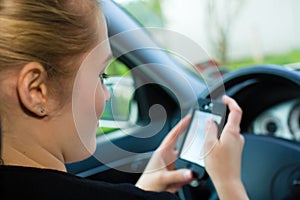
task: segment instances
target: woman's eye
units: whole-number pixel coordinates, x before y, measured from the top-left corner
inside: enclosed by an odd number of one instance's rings
[[[101,81],[101,83],[103,83],[105,79],[109,78],[109,75],[105,73],[101,73],[103,74],[99,74],[99,77]]]

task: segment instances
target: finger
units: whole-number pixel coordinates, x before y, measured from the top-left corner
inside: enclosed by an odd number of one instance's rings
[[[228,106],[230,113],[228,117],[228,121],[232,122],[234,124],[240,124],[242,115],[242,111],[241,109],[235,100],[227,96],[224,96],[223,98],[223,102]]]
[[[205,138],[204,147],[206,151],[208,150],[217,142],[218,138],[218,129],[215,123],[211,120],[210,120],[208,121],[207,121],[206,125],[205,134]]]
[[[241,145],[243,148],[245,141],[244,136],[242,135],[240,135]]]
[[[166,137],[163,141],[161,145],[160,144],[160,148],[164,148],[168,147],[173,149],[175,146],[177,142],[178,138],[187,128],[189,124],[191,117],[189,114],[188,116],[184,117],[171,131]]]
[[[175,185],[170,185],[166,190],[166,191],[174,194],[175,193],[184,185],[181,184],[173,184]]]
[[[242,111],[240,107],[239,106],[236,101],[229,97],[228,96],[224,96],[223,98],[223,102],[228,106],[230,112],[229,113],[227,122],[224,128],[224,130],[234,133],[239,133],[240,129],[240,124],[242,117]]]
[[[190,183],[193,179],[193,175],[192,171],[185,169],[178,169],[180,170],[168,171],[164,172],[162,180],[163,181],[165,185],[177,185],[181,186]]]

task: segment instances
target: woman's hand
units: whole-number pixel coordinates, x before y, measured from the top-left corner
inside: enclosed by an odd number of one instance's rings
[[[206,129],[206,135],[205,148],[208,150],[213,148],[211,152],[207,156],[205,159],[205,163],[206,169],[215,186],[219,196],[220,200],[233,199],[248,199],[247,195],[241,180],[241,160],[242,152],[244,144],[244,139],[240,132],[240,124],[242,116],[242,110],[235,101],[231,98],[224,96],[223,101],[228,107],[230,111],[227,122],[222,132],[220,139],[218,139],[217,134],[217,127],[214,122],[208,122]]]
[[[174,170],[174,163],[177,158],[178,154],[175,150],[175,146],[180,135],[182,133],[187,129],[190,120],[190,116],[183,119],[180,123],[176,125],[163,141],[159,148],[155,151],[146,168],[144,172],[136,184],[136,186],[142,189],[150,191],[155,191],[159,192],[162,191],[166,191],[174,193],[185,184],[189,183],[193,180],[193,176],[191,171],[186,169]]]

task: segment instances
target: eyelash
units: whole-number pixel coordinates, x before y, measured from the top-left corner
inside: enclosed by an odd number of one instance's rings
[[[101,81],[102,84],[104,80],[110,77],[109,76],[109,75],[105,73],[101,73],[103,74],[99,74],[99,77]]]

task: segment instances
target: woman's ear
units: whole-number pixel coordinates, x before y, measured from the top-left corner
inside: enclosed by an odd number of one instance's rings
[[[47,88],[46,84],[47,78],[47,73],[42,65],[36,62],[31,62],[22,67],[18,77],[18,82],[17,89],[21,105],[22,105],[25,110],[40,117],[44,117],[47,115],[45,106],[47,99]]]

